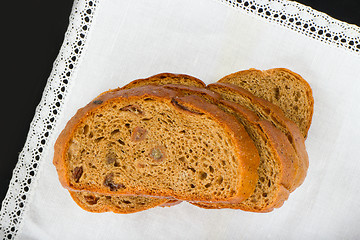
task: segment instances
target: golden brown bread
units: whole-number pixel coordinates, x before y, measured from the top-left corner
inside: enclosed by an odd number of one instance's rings
[[[239,197],[224,201],[209,202],[209,200],[190,200],[193,204],[205,208],[223,208],[242,209],[246,211],[261,212],[267,212],[282,205],[287,198],[290,192],[300,185],[305,177],[308,164],[308,160],[303,138],[298,137],[300,132],[297,126],[291,121],[286,119],[280,109],[271,105],[266,101],[255,97],[251,94],[245,93],[245,98],[251,96],[249,102],[243,100],[239,101],[248,108],[256,112],[258,116],[239,105],[225,100],[221,100],[224,94],[223,90],[217,93],[200,88],[204,86],[202,81],[187,75],[177,75],[165,73],[156,75],[146,79],[137,80],[127,85],[121,89],[129,89],[147,85],[163,85],[163,89],[175,90],[182,98],[195,102],[204,100],[212,105],[216,105],[226,113],[235,116],[237,120],[245,126],[246,131],[254,142],[260,156],[261,160],[257,175],[258,181],[254,191],[250,194],[248,198],[241,202]],[[157,206],[171,206],[182,201],[167,199],[163,196],[144,194],[131,196],[127,194],[113,194],[107,195],[83,191],[81,192],[71,192],[75,201],[86,210],[95,212],[112,211],[120,213],[131,213]],[[103,183],[113,192],[124,186],[114,181],[116,175],[106,175]],[[143,141],[148,132],[144,129],[135,127],[134,131],[138,133],[130,136],[132,141]],[[174,100],[173,104],[185,111],[195,114],[200,113],[192,107],[188,107]],[[122,110],[142,115],[143,111],[138,106],[128,105]],[[164,148],[158,148],[159,151],[151,152],[150,157],[162,159],[167,154],[163,154]],[[101,94],[96,101],[104,96],[118,92],[118,88]],[[71,176],[83,175],[83,171],[75,168]],[[210,88],[216,85],[215,89],[221,85],[233,88],[237,86],[229,84],[213,84]],[[208,177],[207,173],[201,172],[200,178]],[[234,98],[233,94],[226,93],[226,98]],[[271,168],[270,172],[276,172],[276,177],[266,172]],[[97,204],[100,199],[110,199],[114,201],[101,201]],[[255,99],[256,105],[250,107]],[[131,206],[130,210],[126,210],[126,206]],[[272,123],[268,121],[259,119],[270,119]],[[268,149],[261,149],[264,145]],[[186,83],[190,86],[182,86]],[[128,198],[133,200],[125,200]]]
[[[120,90],[103,94],[78,112],[70,121],[56,142],[54,163],[57,168],[60,180],[64,187],[75,190],[83,190],[113,195],[122,194],[133,194],[164,197],[173,197],[184,200],[199,201],[239,201],[248,197],[254,189],[257,179],[256,171],[259,159],[255,146],[241,125],[234,119],[223,112],[216,106],[205,102],[195,96],[181,96],[176,92],[161,87],[147,86],[126,90]],[[182,149],[168,136],[169,127],[161,129],[161,124],[170,125],[172,133],[170,136],[185,144],[199,142],[190,149]],[[113,152],[120,152],[122,148],[126,156],[137,156],[135,161],[130,161],[127,157],[113,156]],[[108,130],[102,126],[112,122],[117,123]],[[169,175],[160,175],[161,171],[169,171]],[[116,140],[107,142],[112,136],[116,136]],[[116,151],[107,151],[111,148],[116,148]],[[194,156],[203,158],[197,161]],[[127,134],[117,136],[118,132]],[[188,154],[192,151],[199,154]],[[132,169],[131,173],[125,169]],[[106,120],[100,121],[103,116]],[[162,145],[168,146],[165,150]]]
[[[311,88],[307,82],[299,74],[295,73],[288,69],[282,68],[274,68],[263,71],[251,68],[253,69],[241,71],[227,75],[218,81],[220,83],[230,83],[243,88],[255,95],[268,101],[279,107],[284,112],[285,116],[295,122],[298,126],[305,138],[310,127],[312,119],[314,101]]]

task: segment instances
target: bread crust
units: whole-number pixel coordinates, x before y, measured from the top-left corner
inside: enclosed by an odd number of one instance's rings
[[[155,75],[148,78],[135,80],[124,86],[120,88],[123,89],[129,89],[141,86],[150,85],[156,85],[175,84],[180,84],[188,86],[201,87],[205,87],[206,85],[204,82],[199,79],[189,75],[184,74],[164,73],[160,73]]]
[[[257,97],[252,94],[246,90],[240,87],[227,83],[215,83],[207,85],[207,89],[217,92],[221,91],[225,91],[230,94],[243,96],[245,98],[253,105],[259,108],[269,116],[267,117],[260,113],[256,113],[260,119],[266,119],[272,122],[276,122],[278,124],[282,127],[281,131],[287,136],[288,140],[293,147],[296,153],[297,153],[297,157],[294,161],[295,173],[291,186],[289,189],[291,193],[293,191],[302,184],[306,176],[307,170],[309,165],[308,156],[305,145],[305,140],[296,124],[294,123],[286,117],[281,109],[275,105],[263,99]]]
[[[252,74],[250,73],[255,73],[264,78],[274,76],[276,73],[281,72],[285,72],[289,74],[295,78],[301,86],[302,85],[306,90],[306,97],[308,101],[307,102],[309,110],[308,116],[306,116],[306,120],[307,118],[305,129],[301,129],[302,134],[305,139],[306,139],[308,131],[310,127],[312,121],[312,117],[314,109],[314,101],[313,97],[312,90],[308,82],[305,80],[298,74],[288,69],[284,68],[274,68],[266,70],[260,70],[253,68],[249,68],[251,69],[239,71],[225,76],[219,80],[218,79],[218,83],[231,83],[228,79],[240,78],[245,75]],[[236,86],[238,84],[232,83]],[[283,110],[283,112],[287,112],[284,109]],[[292,117],[288,116],[286,117],[290,118]],[[237,86],[241,87],[240,85]]]
[[[237,147],[235,152],[238,156],[239,161],[239,171],[242,178],[238,183],[239,194],[231,199],[221,199],[225,202],[238,202],[247,198],[252,192],[256,183],[252,180],[258,177],[256,172],[259,161],[259,157],[255,146],[243,127],[231,116],[227,114],[215,106],[204,101],[199,96],[181,96],[178,92],[158,86],[144,86],[127,90],[111,91],[101,95],[82,108],[78,110],[74,117],[71,118],[64,130],[60,134],[54,146],[55,153],[53,162],[57,170],[61,184],[66,188],[70,190],[82,190],[106,194],[121,195],[125,194],[132,195],[164,197],[174,197],[181,200],[210,201],[212,199],[195,198],[197,199],[188,199],[183,196],[178,196],[171,191],[166,189],[156,192],[145,189],[124,189],[114,193],[107,189],[98,189],[89,187],[82,189],[76,189],[70,183],[70,179],[68,167],[66,161],[66,151],[69,145],[69,141],[74,133],[74,131],[81,122],[92,113],[106,104],[110,104],[113,101],[120,101],[124,99],[137,99],[149,97],[154,98],[159,101],[163,101],[169,103],[173,99],[188,107],[207,115],[223,127],[225,131],[229,133]]]
[[[145,205],[139,205],[135,208],[122,208],[117,205],[109,203],[105,203],[100,205],[96,204],[96,205],[92,207],[88,207],[88,203],[81,197],[80,193],[72,191],[69,191],[70,195],[76,204],[83,209],[89,212],[99,213],[108,212],[112,212],[120,214],[127,214],[134,213],[150,209],[158,206],[162,206],[162,204],[166,204],[169,200],[165,199],[155,198],[151,198],[151,202]],[[98,193],[99,198],[105,198],[105,195],[99,195]],[[122,199],[126,199],[126,197],[121,197]],[[94,193],[88,193],[91,195]]]

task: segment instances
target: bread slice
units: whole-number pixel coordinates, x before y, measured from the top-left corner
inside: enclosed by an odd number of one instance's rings
[[[91,212],[101,213],[102,212],[112,212],[116,213],[125,214],[133,213],[145,210],[166,204],[169,201],[166,199],[145,197],[139,196],[116,196],[104,195],[91,192],[81,192],[69,191],[71,196],[78,206],[79,206],[85,210]]]
[[[168,207],[182,203],[178,200],[169,200],[163,199],[132,196],[120,196],[114,197],[93,193],[73,191],[69,190],[70,193],[75,202],[83,209],[92,212],[104,212],[111,211],[117,213],[132,213],[152,208],[158,205],[162,207]],[[123,89],[130,89],[139,86],[155,84],[156,85],[162,85],[168,83],[192,86],[205,87],[205,84],[200,80],[192,76],[181,74],[161,73],[148,78],[133,81],[123,87]],[[117,89],[113,91],[119,90]]]
[[[156,86],[145,86],[127,90],[111,91],[101,95],[76,113],[59,136],[55,145],[54,164],[57,169],[60,181],[67,189],[95,192],[106,195],[138,195],[162,197],[172,197],[180,200],[201,201],[237,202],[247,198],[254,190],[257,180],[257,169],[259,162],[259,157],[254,144],[241,124],[232,116],[225,113],[215,105],[207,103],[197,96],[183,96],[172,90]]]
[[[155,75],[148,78],[135,80],[124,86],[120,89],[130,89],[136,87],[144,86],[149,85],[157,85],[174,84],[178,84],[186,86],[203,87],[207,86],[204,82],[199,79],[189,75],[181,74],[165,73],[161,73]]]
[[[295,151],[284,133],[283,133],[267,120],[260,120],[255,113],[236,103],[220,99],[220,95],[206,89],[177,85],[164,85],[164,87],[179,91],[187,95],[198,95],[210,102],[218,105],[222,110],[235,116],[239,122],[243,125],[254,142],[260,157],[260,164],[258,168],[258,173],[259,179],[256,187],[252,195],[247,199],[240,203],[191,203],[197,206],[205,208],[224,208],[241,209],[246,211],[259,212],[267,212],[271,211],[275,208],[282,206],[283,202],[288,199],[289,193],[293,186],[297,172],[293,162],[297,160],[297,156]]]
[[[296,157],[296,153],[288,141],[285,135],[268,121],[259,119],[253,112],[246,109],[238,104],[222,100],[219,104],[225,111],[232,112],[245,127],[255,144],[260,155],[260,164],[258,170],[259,179],[255,190],[251,196],[243,202],[230,204],[226,203],[192,203],[195,205],[204,208],[213,208],[217,209],[222,208],[240,209],[253,212],[268,212],[283,205],[284,201],[288,199],[291,187],[294,180],[294,166],[292,162]]]
[[[208,89],[221,95],[223,99],[240,104],[241,105],[252,111],[262,120],[268,120],[277,128],[283,132],[294,149],[296,153],[296,155],[293,163],[296,170],[295,178],[292,185],[289,190],[291,192],[301,185],[305,179],[308,167],[308,157],[305,146],[304,139],[297,125],[285,117],[281,109],[267,101],[257,97],[245,90],[232,84],[220,83],[214,83],[207,86]]]
[[[226,76],[219,80],[220,83],[230,83],[243,88],[250,92],[256,96],[271,102],[280,108],[284,112],[286,117],[287,117],[296,123],[305,138],[307,137],[307,133],[310,127],[312,119],[314,101],[310,85],[298,74],[284,68],[276,68],[263,71],[255,69],[251,69],[237,72]]]

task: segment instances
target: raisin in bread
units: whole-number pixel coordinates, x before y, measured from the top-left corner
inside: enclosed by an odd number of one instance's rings
[[[284,68],[276,68],[263,71],[255,69],[251,69],[237,72],[226,76],[217,82],[234,84],[247,90],[256,96],[271,102],[282,109],[286,116],[297,124],[305,138],[306,138],[312,120],[314,100],[313,98],[312,91],[308,83],[298,74]]]
[[[301,185],[305,179],[308,167],[308,157],[305,146],[304,139],[297,125],[284,116],[283,112],[275,105],[263,99],[257,97],[247,91],[246,90],[231,84],[221,83],[214,83],[207,86],[208,89],[221,95],[223,99],[240,104],[241,105],[252,111],[262,120],[268,120],[275,126],[284,133],[290,143],[293,147],[296,153],[296,155],[293,163],[296,170],[296,173],[294,181],[290,189],[291,192]]]
[[[55,145],[54,164],[57,169],[60,181],[67,189],[96,192],[101,194],[124,195],[138,195],[162,197],[173,197],[180,200],[201,201],[237,202],[247,198],[254,190],[258,178],[257,171],[259,156],[253,143],[242,125],[238,123],[234,117],[225,113],[215,105],[206,102],[196,96],[181,96],[178,92],[158,86],[144,86],[126,90],[111,91],[101,95],[76,113],[59,136]]]

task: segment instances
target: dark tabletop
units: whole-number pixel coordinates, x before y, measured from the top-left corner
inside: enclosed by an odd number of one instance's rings
[[[6,41],[3,47],[5,51],[4,61],[6,65],[1,72],[6,73],[2,82],[5,86],[1,95],[1,102],[4,107],[1,115],[3,138],[1,150],[4,154],[2,156],[0,170],[0,202],[5,197],[15,164],[17,163],[19,153],[24,145],[29,128],[30,123],[34,115],[36,107],[40,100],[48,77],[49,77],[53,63],[58,53],[63,40],[64,34],[68,25],[68,21],[72,6],[72,1],[67,0],[55,1],[36,0],[32,1],[10,1],[14,6],[2,9],[5,11],[10,11],[11,15],[2,25],[5,29],[2,35],[2,39]],[[312,7],[317,10],[324,12],[337,19],[360,26],[360,0],[299,0],[299,2]]]

